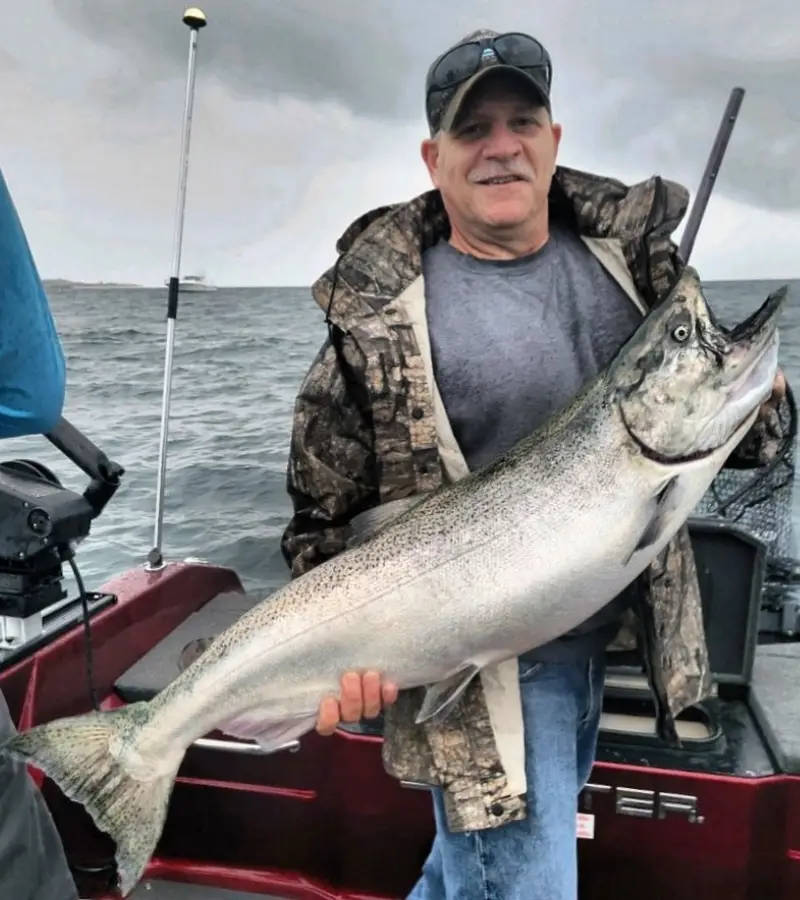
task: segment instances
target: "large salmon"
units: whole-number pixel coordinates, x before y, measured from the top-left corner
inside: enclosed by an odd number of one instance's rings
[[[730,454],[754,422],[760,405],[770,395],[778,364],[777,320],[787,289],[773,293],[757,312],[731,332],[715,323],[695,272],[687,268],[669,298],[649,314],[612,363],[563,410],[487,468],[434,492],[371,511],[354,523],[353,546],[274,593],[219,635],[192,665],[154,698],[119,709],[50,722],[10,738],[1,749],[42,769],[114,839],[121,892],[126,896],[141,877],[162,831],[173,783],[188,746],[214,729],[273,748],[312,729],[322,696],[337,691],[341,674],[351,670],[378,669],[401,688],[429,686],[418,719],[447,715],[480,668],[539,646],[574,628],[614,598],[643,571],[687,519]]]

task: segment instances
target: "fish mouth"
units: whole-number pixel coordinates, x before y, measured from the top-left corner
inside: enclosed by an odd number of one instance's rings
[[[777,329],[777,319],[788,293],[788,285],[784,285],[770,294],[762,305],[746,320],[727,332],[728,339],[734,343],[755,341],[765,346]]]
[[[757,391],[766,375],[765,369],[772,368],[777,369],[778,337],[778,318],[788,294],[788,285],[784,285],[769,295],[763,304],[743,322],[730,330],[719,329],[726,345],[721,366],[729,371],[726,388],[731,402],[737,405],[741,405],[752,400],[753,392]],[[771,393],[771,385],[767,395]]]

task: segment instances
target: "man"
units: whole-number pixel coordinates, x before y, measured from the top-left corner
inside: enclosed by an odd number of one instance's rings
[[[4,178],[0,172],[0,437],[7,438],[46,432],[56,424],[61,415],[65,392],[65,361],[46,296],[20,222]],[[0,897],[16,900],[77,900],[77,891],[68,867],[59,836],[42,797],[23,764],[4,757],[0,761]],[[14,733],[14,725],[4,698],[0,692],[0,744]]]
[[[547,51],[531,36],[480,31],[465,38],[430,65],[426,86],[426,112],[431,136],[422,142],[422,155],[435,189],[406,203],[374,210],[355,222],[338,242],[338,261],[312,288],[327,316],[330,334],[304,381],[297,400],[287,480],[295,512],[283,538],[283,551],[295,577],[342,550],[351,518],[368,507],[434,488],[488,462],[534,429],[612,358],[648,309],[666,296],[684,266],[670,237],[689,205],[686,189],[656,177],[633,186],[556,165],[562,127],[553,120],[550,99],[552,65]],[[340,721],[375,715],[386,705],[384,761],[395,777],[432,784],[437,834],[412,899],[576,900],[576,797],[591,772],[597,738],[608,644],[621,651],[637,650],[646,664],[664,739],[676,739],[674,717],[709,693],[708,660],[691,546],[684,528],[639,584],[568,636],[482,673],[444,724],[413,725],[420,691],[398,693],[376,673],[343,675],[341,696],[321,704],[318,730],[329,734]],[[757,464],[769,450],[761,430],[739,452]]]

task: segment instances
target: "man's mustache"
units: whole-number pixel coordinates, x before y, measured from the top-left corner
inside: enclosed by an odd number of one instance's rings
[[[492,179],[512,176],[531,183],[535,178],[535,172],[529,164],[522,160],[516,159],[510,159],[506,161],[493,160],[484,162],[470,172],[467,180],[473,184],[487,181]]]

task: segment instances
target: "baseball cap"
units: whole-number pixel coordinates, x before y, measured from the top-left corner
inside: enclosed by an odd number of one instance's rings
[[[430,66],[426,78],[426,115],[431,134],[451,128],[470,91],[487,76],[500,72],[513,73],[550,112],[551,100],[552,63],[548,52],[542,44],[530,35],[518,32],[500,33],[490,30],[482,29],[467,35],[439,56]]]

